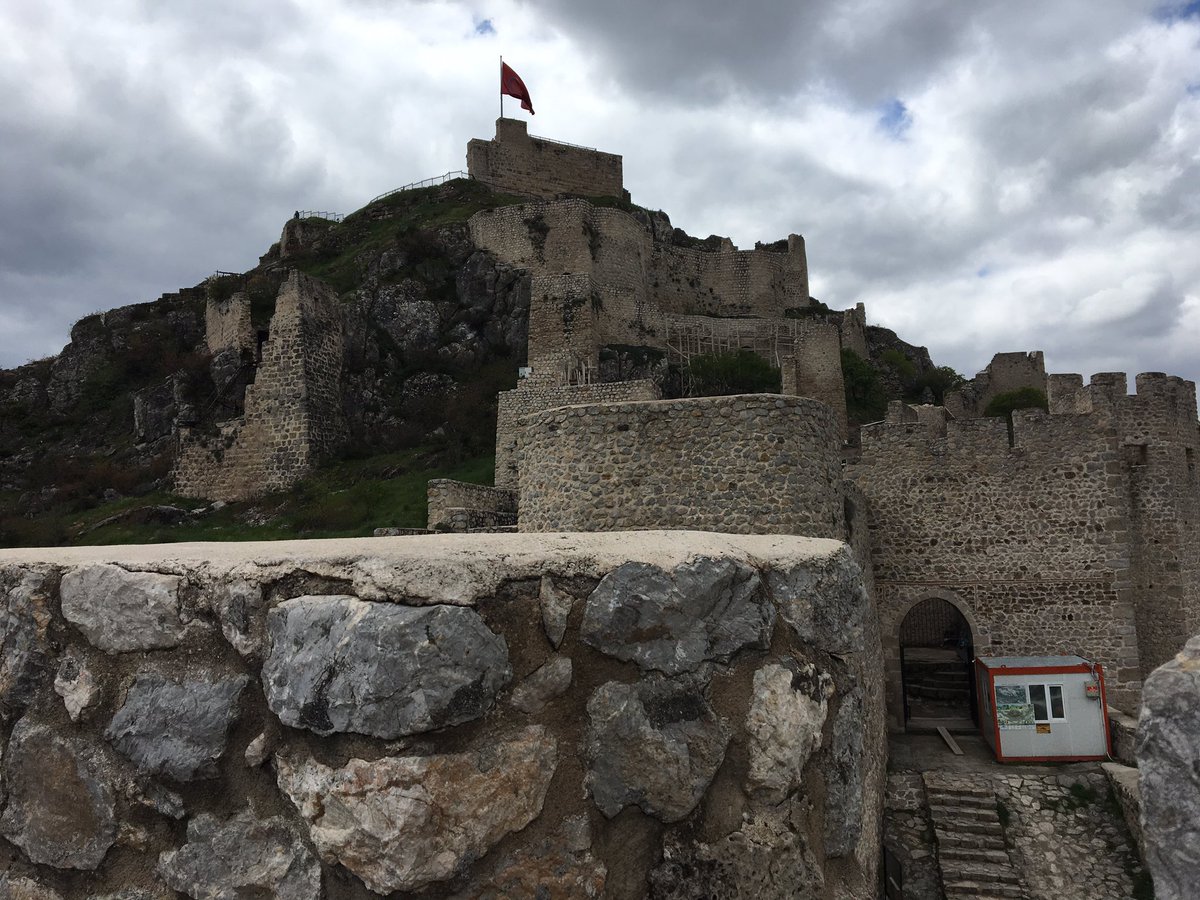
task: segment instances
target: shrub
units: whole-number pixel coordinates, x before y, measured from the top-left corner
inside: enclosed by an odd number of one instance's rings
[[[887,408],[887,399],[876,370],[872,364],[847,347],[841,351],[842,368],[846,394],[847,412],[852,421],[859,424],[883,419]]]
[[[781,372],[764,359],[751,351],[741,349],[735,352],[727,352],[694,356],[688,363],[686,375],[691,385],[690,396],[711,396],[750,393],[777,393],[781,387]]]
[[[984,411],[984,416],[997,417],[1006,417],[1011,421],[1012,412],[1022,409],[1038,408],[1044,410],[1048,410],[1048,402],[1046,394],[1040,389],[1029,387],[1025,387],[1016,390],[997,394],[988,404]]]

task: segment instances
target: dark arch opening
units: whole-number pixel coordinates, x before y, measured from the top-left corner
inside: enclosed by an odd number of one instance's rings
[[[940,726],[952,730],[973,730],[978,725],[972,673],[974,643],[970,624],[956,606],[942,598],[929,598],[914,605],[901,622],[899,634],[905,722],[907,730],[932,730]]]

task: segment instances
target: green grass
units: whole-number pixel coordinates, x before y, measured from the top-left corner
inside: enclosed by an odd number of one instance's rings
[[[376,527],[424,527],[426,523],[426,484],[432,478],[445,478],[490,485],[494,471],[494,457],[480,456],[449,467],[431,462],[425,447],[353,460],[341,460],[296,484],[291,490],[231,504],[220,510],[175,525],[122,521],[91,530],[92,526],[120,512],[146,506],[167,505],[196,510],[205,502],[160,493],[138,497],[128,497],[78,513],[60,513],[29,521],[37,526],[28,531],[28,540],[20,540],[13,546],[47,544],[89,545],[197,541],[232,541],[369,536]],[[262,524],[249,524],[248,517],[266,519]]]

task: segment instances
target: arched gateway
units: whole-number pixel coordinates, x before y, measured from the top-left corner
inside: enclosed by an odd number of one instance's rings
[[[941,597],[929,597],[914,604],[900,622],[899,631],[900,662],[904,725],[907,730],[923,730],[942,726],[952,729],[965,729],[977,724],[974,693],[974,680],[971,676],[975,639],[969,621],[956,605]]]

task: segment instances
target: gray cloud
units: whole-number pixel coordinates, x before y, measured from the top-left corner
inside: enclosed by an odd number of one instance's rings
[[[997,351],[1043,347],[1054,370],[1163,369],[1200,377],[1200,261],[1193,261],[1200,189],[1200,93],[1200,22],[1155,20],[1153,3],[964,3],[947,0],[719,3],[714,0],[590,3],[574,0],[493,0],[486,4],[317,0],[256,3],[253,16],[229,0],[194,7],[143,2],[101,12],[79,0],[48,0],[0,11],[0,22],[26,56],[0,61],[0,164],[7,180],[0,212],[0,366],[57,351],[71,320],[96,309],[152,299],[218,269],[250,267],[295,207],[348,210],[397,185],[462,166],[466,138],[490,134],[497,52],[512,60],[534,93],[535,132],[622,153],[634,201],[666,209],[677,224],[695,233],[727,233],[743,246],[798,230],[806,236],[815,294],[837,306],[866,301],[871,317],[930,347],[936,359],[972,374]],[[885,128],[880,119],[897,102],[906,110],[905,128]]]

